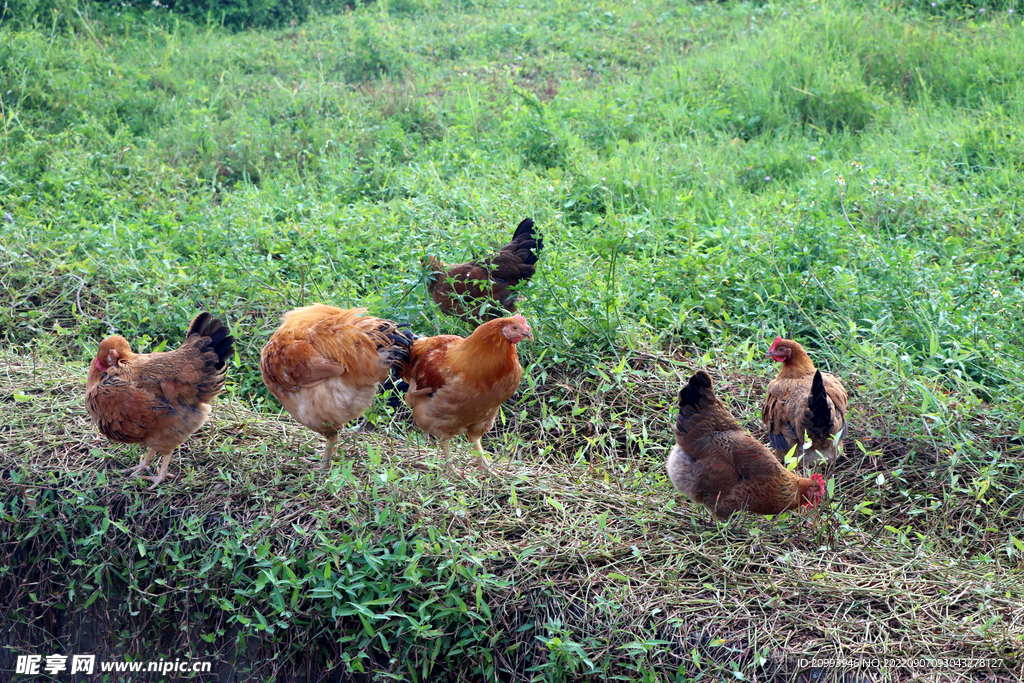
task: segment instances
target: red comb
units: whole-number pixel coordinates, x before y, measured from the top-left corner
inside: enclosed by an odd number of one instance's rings
[[[817,495],[822,498],[825,495],[826,487],[825,481],[823,477],[820,473],[815,473],[811,475],[811,479],[817,486]]]

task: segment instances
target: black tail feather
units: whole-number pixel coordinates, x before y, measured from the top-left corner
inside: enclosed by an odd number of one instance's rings
[[[390,361],[391,372],[381,383],[381,389],[387,403],[392,409],[398,409],[405,405],[403,398],[409,387],[407,383],[398,378],[410,359],[411,355],[411,348],[414,342],[421,337],[409,329],[411,323],[402,323],[398,324],[387,321],[378,328],[384,335],[390,343],[387,354]]]
[[[409,388],[409,384],[400,379],[396,381],[391,374],[381,384],[381,390],[385,397],[387,403],[391,408],[396,410],[405,406],[405,402],[403,397]]]
[[[378,328],[384,335],[390,343],[390,349],[391,367],[393,371],[400,372],[405,365],[409,361],[412,344],[420,337],[410,330],[401,328],[409,327],[409,323],[395,324],[388,322],[383,324]],[[397,328],[392,331],[392,327]]]
[[[808,411],[811,416],[808,432],[813,440],[825,439],[831,437],[832,425],[832,412],[830,407],[827,393],[825,389],[823,379],[820,371],[816,371],[812,381],[810,395],[808,401]]]
[[[686,433],[689,428],[689,421],[696,414],[700,412],[700,402],[702,398],[713,400],[714,396],[711,377],[707,372],[700,370],[691,377],[686,387],[679,391],[679,412],[676,423],[677,430],[681,433]]]
[[[218,370],[223,369],[226,361],[234,352],[234,339],[230,334],[228,327],[220,320],[212,316],[209,312],[203,311],[196,316],[190,326],[187,337],[195,335],[210,338],[210,343],[203,349],[210,348],[217,354],[218,362],[214,367]]]
[[[534,222],[532,218],[527,218],[520,223],[514,233],[510,246],[514,246],[516,252],[525,265],[535,265],[539,259],[539,254],[543,248],[543,240],[540,234],[534,232]]]
[[[686,387],[681,390],[679,396],[679,403],[680,409],[689,406],[698,407],[699,402],[705,390],[712,390],[713,384],[709,374],[706,371],[700,370],[691,377]]]
[[[534,222],[532,218],[525,218],[517,227],[512,238],[514,242],[523,237],[533,237]]]

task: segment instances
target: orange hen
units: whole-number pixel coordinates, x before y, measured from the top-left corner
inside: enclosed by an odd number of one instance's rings
[[[766,356],[782,364],[778,377],[768,385],[766,398],[762,408],[762,420],[769,430],[769,441],[777,456],[783,458],[794,445],[804,467],[811,467],[823,459],[831,464],[843,450],[842,441],[846,433],[847,394],[840,380],[832,375],[818,371],[801,345],[794,341],[776,337]],[[810,438],[811,448],[805,452],[805,434]]]
[[[477,455],[477,464],[483,469],[488,469],[486,454],[481,444],[482,435],[493,426],[501,404],[513,395],[520,382],[522,371],[515,345],[525,338],[534,339],[529,325],[522,315],[512,317],[495,319],[481,325],[468,337],[446,335],[417,339],[413,345],[409,362],[402,372],[402,379],[410,384],[405,399],[419,428],[439,439],[446,464],[449,456],[449,440],[465,433]]]
[[[676,445],[672,447],[666,466],[674,487],[695,502],[704,506],[722,521],[739,509],[758,514],[773,515],[802,506],[816,506],[825,493],[824,478],[816,473],[811,478],[799,477],[786,469],[768,449],[741,428],[728,410],[714,394],[710,375],[699,370],[679,393],[679,413],[674,429]]]
[[[414,335],[390,320],[363,315],[364,309],[340,309],[321,303],[292,310],[284,315],[282,324],[261,351],[260,368],[264,383],[292,417],[308,428],[326,437],[327,441],[321,462],[321,470],[329,467],[340,429],[347,423],[362,416],[372,402],[378,383],[384,380],[392,367],[398,368],[407,361]]]
[[[519,224],[510,243],[496,253],[472,262],[449,266],[432,257],[427,260],[428,273],[427,286],[433,300],[444,313],[456,316],[472,325],[504,315],[502,310],[515,314],[517,297],[513,287],[530,279],[534,273],[539,254],[543,247],[542,237],[534,231],[534,221],[529,217]]]
[[[103,340],[90,366],[86,391],[86,408],[101,433],[112,441],[131,444],[140,443],[148,447],[137,467],[127,470],[136,475],[147,469],[154,454],[159,453],[164,456],[158,475],[141,478],[153,481],[152,490],[169,476],[168,469],[172,453],[203,425],[211,411],[211,402],[223,388],[226,371],[225,361],[233,352],[234,339],[221,321],[203,311],[192,320],[185,342],[175,351],[135,354],[123,337],[114,335]]]

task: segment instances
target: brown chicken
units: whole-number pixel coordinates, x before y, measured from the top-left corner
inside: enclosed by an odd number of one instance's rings
[[[433,300],[444,313],[458,317],[471,324],[478,324],[516,311],[517,296],[513,288],[521,282],[527,281],[534,273],[539,254],[543,247],[542,237],[534,231],[534,222],[530,217],[519,224],[510,243],[496,253],[472,262],[449,266],[430,256],[425,264],[428,269],[427,286]]]
[[[264,383],[292,417],[308,428],[326,437],[327,441],[321,462],[321,470],[329,467],[340,429],[347,423],[362,416],[371,404],[379,383],[387,377],[391,368],[399,368],[407,361],[414,335],[392,321],[364,315],[365,309],[341,309],[321,303],[292,310],[283,316],[282,324],[261,351],[260,368]]]
[[[465,433],[476,453],[478,466],[488,471],[487,456],[481,444],[482,435],[493,426],[501,404],[512,396],[519,384],[522,372],[515,345],[525,338],[534,339],[530,326],[522,315],[492,320],[479,326],[468,338],[446,335],[418,339],[413,345],[409,363],[402,373],[402,377],[409,385],[406,400],[419,427],[440,440],[446,467],[449,459],[449,440]]]
[[[192,320],[185,342],[175,351],[135,354],[122,336],[111,336],[101,342],[88,374],[86,393],[86,409],[104,437],[119,443],[141,443],[149,448],[136,467],[128,470],[137,476],[147,469],[154,454],[159,452],[163,457],[158,475],[142,477],[153,482],[152,490],[169,476],[168,468],[172,453],[203,425],[211,411],[211,402],[223,388],[226,372],[225,360],[234,353],[233,340],[226,325],[203,311]]]
[[[766,398],[762,410],[762,420],[769,430],[769,441],[780,460],[795,446],[804,467],[812,467],[822,459],[832,464],[843,449],[842,440],[846,434],[847,394],[841,382],[834,375],[818,372],[802,346],[796,342],[776,337],[766,355],[782,365],[779,375],[768,385]],[[811,448],[805,452],[805,433],[810,440]]]
[[[786,469],[768,449],[741,428],[728,410],[715,396],[710,375],[699,370],[679,393],[679,413],[674,429],[676,445],[672,448],[666,466],[674,487],[695,502],[704,505],[720,520],[727,519],[732,513],[742,510],[755,514],[773,515],[803,506],[815,507],[824,495],[825,485],[823,477],[816,473],[810,478],[800,477]]]

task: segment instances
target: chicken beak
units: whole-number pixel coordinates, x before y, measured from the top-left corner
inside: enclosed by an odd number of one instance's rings
[[[530,341],[534,341],[534,336],[531,330],[526,330],[524,334],[524,338],[529,338]]]

